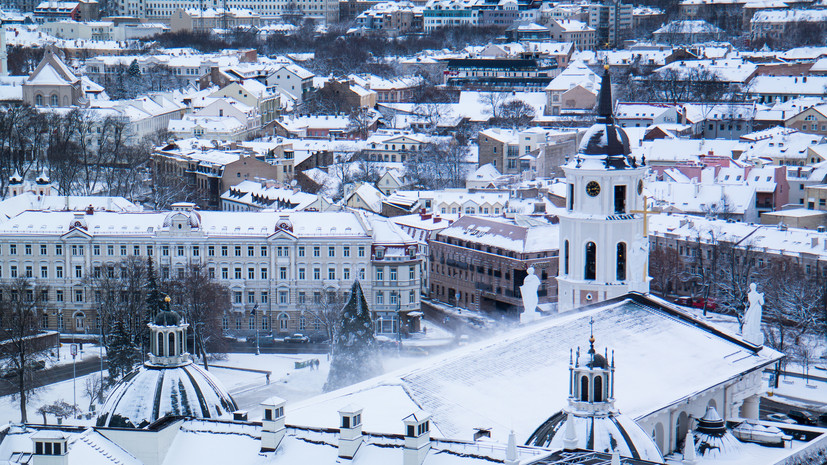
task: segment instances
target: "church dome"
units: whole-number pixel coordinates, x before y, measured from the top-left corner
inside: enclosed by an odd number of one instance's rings
[[[578,449],[591,450],[610,453],[616,450],[621,456],[663,463],[663,458],[658,448],[651,437],[633,420],[619,413],[612,413],[605,416],[583,415],[574,414],[561,411],[550,418],[533,432],[526,444],[554,449]],[[571,422],[577,445],[566,445],[568,422]]]
[[[167,311],[162,311],[157,314],[154,320],[154,324],[160,326],[175,326],[179,325],[181,321],[181,316],[177,313],[172,311],[166,310]]]
[[[236,403],[218,380],[209,373],[193,363],[189,362],[182,365],[172,367],[147,364],[125,376],[108,397],[97,420],[97,426],[135,428],[142,428],[165,416],[185,416],[197,418],[217,418],[237,410]]]
[[[597,156],[606,157],[606,163],[610,168],[621,169],[630,167],[634,169],[635,163],[629,159],[631,152],[629,140],[623,128],[616,124],[613,114],[612,105],[611,82],[609,73],[607,68],[602,78],[598,107],[598,117],[596,123],[589,128],[582,139],[578,149],[578,155]]]

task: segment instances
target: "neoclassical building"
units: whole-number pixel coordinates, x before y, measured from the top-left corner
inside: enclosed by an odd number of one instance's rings
[[[58,107],[82,106],[88,103],[83,90],[82,82],[55,53],[52,49],[47,49],[44,57],[26,81],[22,85],[22,95],[24,103],[35,106]]]
[[[341,298],[356,279],[360,280],[374,312],[378,333],[393,334],[417,324],[407,319],[407,313],[420,310],[420,278],[423,258],[417,254],[417,243],[396,225],[385,218],[367,216],[360,212],[303,212],[297,213],[196,211],[192,204],[180,203],[169,212],[45,211],[26,211],[0,224],[0,279],[31,278],[43,289],[41,323],[43,328],[76,333],[95,333],[99,328],[97,317],[98,297],[89,283],[96,277],[120,273],[118,263],[129,257],[151,258],[161,281],[183,275],[188,264],[201,264],[209,275],[230,289],[231,309],[223,318],[224,331],[237,334],[249,334],[257,329],[281,334],[321,332],[323,328],[307,310],[329,298]]]

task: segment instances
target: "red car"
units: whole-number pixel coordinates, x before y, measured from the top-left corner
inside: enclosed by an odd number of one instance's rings
[[[706,309],[709,310],[714,311],[719,307],[713,298],[705,299],[698,297],[679,297],[674,302],[679,305],[687,306],[700,309],[704,309],[704,304],[706,301]]]

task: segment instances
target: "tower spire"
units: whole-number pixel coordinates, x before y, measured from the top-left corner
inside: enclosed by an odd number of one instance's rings
[[[599,96],[598,111],[598,116],[597,123],[609,124],[613,122],[612,94],[611,89],[611,81],[609,71],[609,65],[604,65],[604,72],[601,83],[601,87]]]

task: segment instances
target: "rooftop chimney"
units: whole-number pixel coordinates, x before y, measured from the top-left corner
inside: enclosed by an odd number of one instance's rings
[[[248,412],[245,410],[238,410],[233,412],[233,420],[236,421],[247,421],[248,419]]]
[[[424,412],[420,411],[412,414],[402,419],[405,427],[404,442],[403,465],[422,465],[431,447],[431,442],[429,426],[431,415]]]
[[[68,464],[68,437],[63,431],[55,431],[43,430],[32,435],[33,447],[32,461],[28,463],[34,465],[64,465]]]
[[[285,434],[286,429],[285,425],[284,408],[286,401],[278,397],[271,397],[260,404],[264,407],[264,415],[262,420],[261,447],[261,452],[274,451],[277,449]]]
[[[355,455],[363,441],[361,417],[362,412],[362,408],[351,405],[347,405],[338,411],[340,418],[340,426],[338,452],[338,457],[343,458],[352,459]]]

